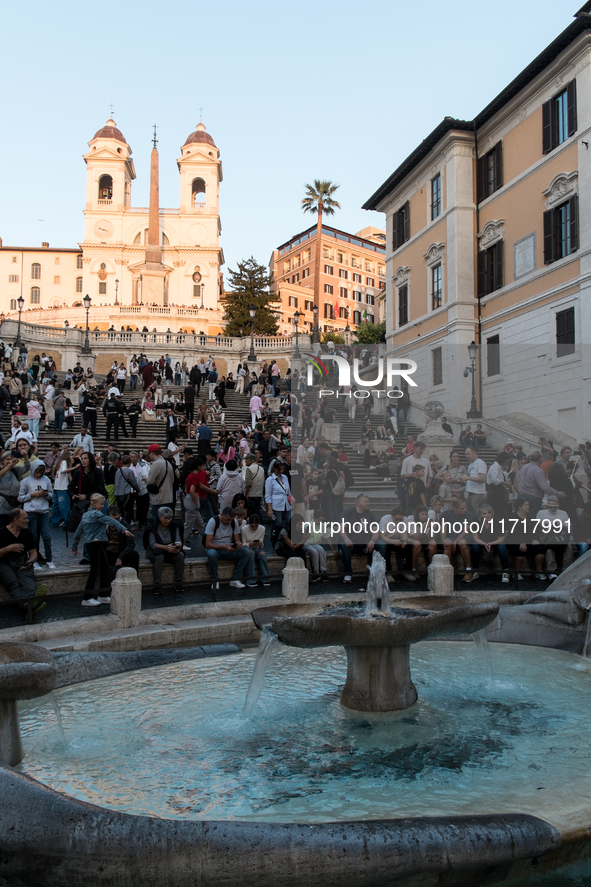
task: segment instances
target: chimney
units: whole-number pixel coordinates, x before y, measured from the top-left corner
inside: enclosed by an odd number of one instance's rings
[[[43,247],[41,248],[48,249],[49,247],[49,242],[42,242],[41,246]]]
[[[0,249],[2,246],[2,239],[0,236]]]

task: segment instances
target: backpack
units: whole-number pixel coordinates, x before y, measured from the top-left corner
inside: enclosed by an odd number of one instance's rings
[[[166,464],[165,472],[159,483],[150,483],[146,485],[147,492],[153,495],[157,494],[160,490],[164,482],[168,476],[168,467],[172,467],[167,461]],[[174,474],[174,468],[173,471]]]
[[[283,522],[277,524],[272,528],[271,533],[271,542],[274,548],[279,542],[282,531],[289,531],[289,525]]]
[[[149,536],[150,532],[154,532],[158,539],[159,538],[158,529],[159,523],[157,519],[146,526],[143,534],[142,541],[144,549],[147,553],[150,547],[149,542]],[[180,540],[184,545],[184,523],[178,520],[172,520],[169,526],[172,538],[175,535],[174,530],[179,529]]]
[[[333,486],[332,482],[330,485],[333,495],[338,496],[343,495],[346,488],[346,484],[344,479],[338,475],[337,480]]]
[[[216,371],[212,371],[209,375],[208,380],[210,383],[215,383],[217,380],[217,373],[214,372]]]

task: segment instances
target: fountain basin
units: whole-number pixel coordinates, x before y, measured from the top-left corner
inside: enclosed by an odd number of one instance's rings
[[[57,681],[57,673],[51,652],[31,644],[0,643],[0,762],[14,767],[23,760],[24,754],[20,733],[17,700],[34,698],[46,695],[55,689]]]
[[[367,615],[361,608],[337,606],[330,607],[295,605],[279,609],[266,608],[252,612],[253,619],[259,628],[269,627],[285,645],[303,648],[343,646],[347,653],[347,679],[341,695],[341,704],[354,711],[385,712],[407,709],[417,701],[418,694],[411,677],[409,658],[411,645],[430,638],[452,637],[477,632],[492,622],[500,610],[497,603],[470,604],[457,602],[452,598],[440,598],[433,609],[417,609],[417,600],[406,601],[387,612]],[[422,597],[419,604],[431,604],[427,598]]]

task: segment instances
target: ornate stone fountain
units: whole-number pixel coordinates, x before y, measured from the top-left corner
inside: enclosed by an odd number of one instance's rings
[[[30,699],[48,694],[56,687],[57,675],[52,654],[44,648],[29,644],[17,644],[5,643],[0,645],[0,764],[16,766],[24,759],[24,753],[21,741],[17,707],[17,700]]]
[[[275,609],[265,608],[253,611],[253,619],[259,628],[269,626],[281,642],[289,646],[308,648],[334,646],[344,646],[347,654],[347,679],[341,695],[341,703],[350,710],[384,712],[405,709],[414,704],[419,696],[411,678],[409,658],[411,644],[428,639],[471,634],[482,629],[494,620],[500,610],[497,603],[470,604],[457,602],[452,598],[422,598],[419,608],[398,607],[391,609],[389,588],[385,575],[384,558],[374,551],[367,590],[367,604],[364,609],[344,606],[324,607],[316,605],[294,605]]]

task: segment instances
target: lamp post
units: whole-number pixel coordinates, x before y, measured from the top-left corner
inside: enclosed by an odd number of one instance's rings
[[[18,298],[17,302],[19,309],[17,333],[15,344],[16,346],[20,346],[22,344],[21,335],[21,316],[23,307],[25,301],[22,295]]]
[[[313,308],[314,322],[312,342],[317,344],[319,341],[318,318],[318,306],[314,304]]]
[[[471,362],[471,366],[464,369],[464,376],[466,379],[470,373],[472,378],[471,404],[470,409],[467,413],[467,419],[474,419],[481,418],[481,411],[477,409],[475,382],[475,377],[476,369],[475,365],[479,347],[473,340],[468,347],[469,358]]]
[[[251,320],[251,341],[250,352],[248,358],[249,363],[256,362],[257,359],[254,350],[254,320],[256,312],[256,306],[252,304],[249,307],[249,313]]]
[[[293,355],[293,359],[301,359],[301,354],[299,350],[298,329],[299,320],[302,315],[297,311],[296,311],[293,318],[295,326],[295,349]]]
[[[347,306],[346,311],[346,316],[347,322],[345,330],[345,344],[348,346],[350,343],[350,332],[351,332],[349,324],[349,309]]]
[[[115,281],[116,296],[115,294],[115,303],[113,303],[117,306],[119,304],[118,301],[118,295],[119,281],[117,278]]]
[[[86,320],[85,341],[84,345],[81,351],[82,354],[88,355],[92,353],[89,342],[89,312],[91,301],[91,297],[87,294],[83,300],[84,306],[86,310]]]
[[[204,291],[205,285],[203,282],[201,285],[201,301],[200,310],[204,310]]]

